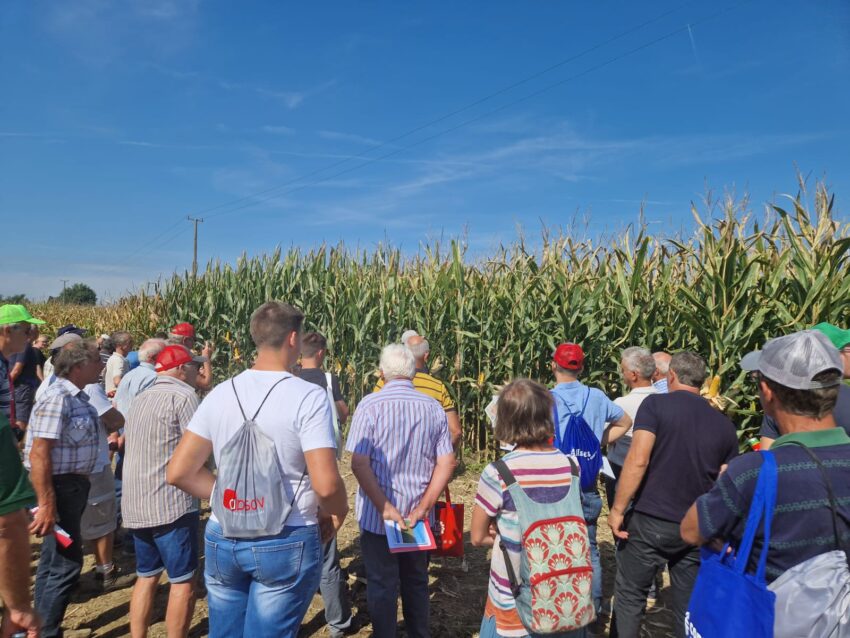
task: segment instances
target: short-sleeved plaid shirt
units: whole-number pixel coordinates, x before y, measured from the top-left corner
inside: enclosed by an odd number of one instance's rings
[[[89,402],[88,395],[68,380],[58,376],[34,407],[28,428],[24,458],[27,469],[31,469],[30,456],[34,439],[39,438],[55,440],[51,453],[53,475],[74,474],[89,475],[94,470],[98,453],[99,436],[97,411]]]

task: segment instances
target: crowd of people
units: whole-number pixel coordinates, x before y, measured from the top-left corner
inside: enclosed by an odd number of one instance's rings
[[[380,352],[380,381],[351,411],[335,374],[323,370],[329,341],[319,332],[305,332],[303,313],[287,303],[268,302],[255,309],[249,327],[257,351],[250,368],[215,385],[209,342],[198,350],[194,326],[181,322],[139,344],[123,329],[93,340],[73,323],[60,327],[50,345],[38,329],[45,323],[19,305],[0,306],[0,596],[4,607],[0,636],[82,637],[92,630],[62,630],[67,606],[80,586],[94,595],[132,586],[128,625],[134,638],[147,635],[163,571],[170,582],[165,622],[169,637],[188,636],[198,594],[206,590],[210,636],[296,636],[315,593],[320,591],[329,635],[337,638],[359,632],[363,618],[354,615],[336,538],[350,508],[339,466],[345,449],[358,485],[355,506],[371,633],[380,638],[396,636],[399,597],[407,636],[430,636],[429,551],[398,551],[393,529],[413,536],[417,529],[437,530],[432,550],[442,539],[434,510],[453,477],[462,433],[458,410],[446,385],[428,369],[430,347],[426,338],[411,329]],[[551,355],[551,380],[512,379],[498,394],[493,434],[507,453],[482,470],[468,534],[472,545],[493,548],[479,637],[490,638],[553,635],[571,638],[603,634],[637,638],[648,604],[669,572],[669,599],[675,636],[698,636],[704,606],[698,583],[710,552],[720,559],[752,544],[741,568],[782,600],[775,610],[775,635],[850,636],[850,575],[846,550],[850,534],[850,385],[850,332],[824,322],[810,329],[774,337],[739,361],[762,402],[761,452],[740,453],[736,424],[699,394],[708,375],[706,362],[697,352],[653,353],[640,345],[623,349],[620,365],[624,395],[613,399],[582,381],[589,372],[582,345],[562,342]],[[603,570],[597,538],[605,496],[616,546],[613,603],[603,596]],[[792,586],[806,575],[802,565],[835,569],[846,590],[839,600],[822,589]],[[775,503],[758,529],[747,521],[765,502],[763,483],[775,460]],[[805,595],[806,633],[785,633],[800,605],[794,595]],[[124,573],[112,558],[118,543],[135,556],[135,573]],[[33,590],[30,594],[30,534],[42,539]],[[88,583],[80,583],[85,546],[94,554],[95,567]],[[738,636],[735,614],[729,611],[725,636]],[[201,500],[210,502],[210,517],[202,522]]]

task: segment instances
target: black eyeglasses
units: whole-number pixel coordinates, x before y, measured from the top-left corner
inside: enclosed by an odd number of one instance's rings
[[[758,371],[750,371],[747,376],[750,381],[754,383],[759,383],[762,377],[761,373]]]

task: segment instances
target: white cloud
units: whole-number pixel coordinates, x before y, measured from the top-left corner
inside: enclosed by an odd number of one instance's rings
[[[286,126],[274,125],[267,125],[262,127],[262,131],[270,134],[277,135],[291,135],[295,133],[295,129]]]
[[[229,147],[217,145],[191,144],[178,144],[153,142],[141,140],[122,139],[115,141],[120,145],[148,148],[165,149],[192,150],[223,150]]]
[[[337,81],[332,79],[305,90],[296,91],[273,89],[263,86],[249,83],[235,82],[223,79],[216,78],[212,80],[221,88],[228,91],[248,91],[265,97],[269,97],[282,102],[288,109],[293,110],[299,107],[306,99],[322,92],[335,85]]]
[[[0,131],[0,137],[13,137],[34,138],[38,138],[45,137],[45,135],[36,133],[13,132],[7,131]]]
[[[326,130],[322,130],[317,133],[323,139],[337,141],[342,141],[371,146],[377,146],[382,144],[381,141],[371,138],[355,134]]]
[[[108,0],[64,0],[47,4],[48,9],[44,14],[44,27],[47,32],[62,43],[80,60],[92,67],[101,68],[117,62],[133,51],[142,50],[149,52],[154,58],[168,57],[194,43],[199,0],[131,0],[123,2],[112,2]]]

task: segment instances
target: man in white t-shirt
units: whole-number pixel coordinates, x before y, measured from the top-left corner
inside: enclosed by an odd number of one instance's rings
[[[98,383],[88,385],[83,389],[89,398],[89,403],[96,409],[100,421],[99,426],[98,453],[94,471],[89,476],[90,485],[87,504],[81,520],[81,534],[83,539],[91,543],[95,559],[95,588],[104,593],[132,585],[136,574],[123,572],[113,561],[114,534],[117,527],[117,504],[114,475],[112,470],[107,430],[113,432],[124,426],[124,416],[115,408],[107,397],[104,388]]]
[[[634,422],[638,409],[645,398],[660,391],[653,385],[652,378],[656,371],[656,361],[652,354],[647,349],[635,346],[625,349],[621,356],[621,373],[624,384],[630,390],[626,395],[614,399],[614,403],[620,407],[631,418],[633,425],[623,436],[608,446],[607,457],[616,478],[612,479],[605,477],[605,484],[609,508],[613,502],[615,487],[631,444]]]
[[[276,535],[245,539],[226,537],[214,515],[210,518],[205,531],[205,576],[208,593],[210,638],[296,636],[301,622],[320,583],[323,544],[339,529],[348,511],[347,494],[337,466],[336,449],[327,394],[319,387],[290,374],[300,354],[303,313],[289,304],[269,301],[258,308],[251,317],[250,332],[258,351],[254,367],[215,387],[199,406],[169,464],[167,472],[168,482],[199,498],[210,499],[216,477],[204,465],[212,452],[218,462],[223,448],[243,425],[242,407],[264,433],[274,441],[283,478],[283,501],[293,506],[283,529]]]
[[[114,345],[115,349],[107,361],[104,375],[105,391],[109,397],[113,397],[122,377],[129,371],[129,362],[126,357],[134,348],[132,335],[125,331],[120,331],[112,334],[111,339]]]

